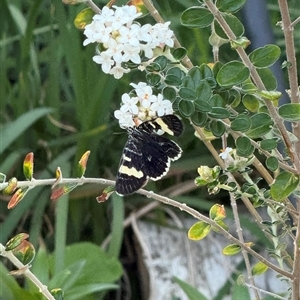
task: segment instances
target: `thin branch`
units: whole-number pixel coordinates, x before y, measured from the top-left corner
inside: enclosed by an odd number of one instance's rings
[[[49,300],[55,300],[55,299],[52,295],[48,289],[46,285],[42,284],[38,278],[30,271],[29,265],[25,265],[16,258],[12,252],[13,251],[5,251],[5,247],[0,243],[0,255],[7,258],[8,259],[20,270],[21,274],[22,274],[27,277],[30,281],[36,285],[40,293],[41,293]]]
[[[267,107],[277,127],[281,133],[283,139],[290,153],[291,158],[296,169],[300,174],[300,160],[293,144],[290,139],[289,135],[284,125],[283,121],[277,112],[276,108],[275,108],[273,102],[267,99],[264,99]],[[251,77],[256,85],[260,90],[266,90],[266,89],[256,69],[251,62],[245,51],[242,47],[238,47],[236,50],[244,64],[248,67]],[[206,0],[205,3],[207,7],[211,12],[230,40],[234,40],[237,38],[219,11],[212,1]]]

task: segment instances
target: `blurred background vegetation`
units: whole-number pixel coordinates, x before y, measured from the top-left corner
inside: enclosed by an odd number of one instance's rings
[[[85,177],[115,178],[119,161],[127,136],[119,127],[112,113],[119,107],[122,94],[130,90],[129,82],[145,81],[144,74],[139,71],[131,72],[119,80],[102,73],[101,68],[91,60],[95,50],[93,45],[82,47],[84,38],[82,32],[78,31],[73,24],[75,17],[86,6],[82,5],[65,5],[59,0],[18,0],[12,1],[0,0],[0,122],[1,130],[10,125],[10,137],[0,135],[0,172],[6,174],[8,179],[13,176],[23,181],[22,162],[27,153],[33,152],[35,156],[34,175],[35,179],[54,178],[56,166],[61,167],[64,177],[75,177],[75,167],[82,154],[87,150],[91,151]],[[122,251],[123,220],[132,211],[152,201],[140,195],[135,195],[122,199],[114,195],[110,200],[103,204],[96,203],[95,197],[101,194],[104,186],[84,185],[55,203],[50,201],[50,186],[38,187],[29,192],[19,205],[11,211],[7,210],[8,197],[1,195],[0,202],[0,242],[4,243],[17,233],[26,232],[30,234],[30,240],[36,248],[43,244],[48,251],[63,251],[65,245],[85,241],[100,245],[109,233],[113,232],[112,241],[108,250],[111,256],[120,257]],[[148,184],[148,188],[164,194],[176,191],[177,199],[204,211],[215,202],[226,204],[227,195],[222,193],[212,197],[203,189],[196,189],[192,183],[197,174],[196,169],[200,164],[214,166],[214,160],[198,139],[194,138],[192,127],[186,122],[184,133],[177,141],[184,150],[182,158],[173,164],[170,175],[160,181]],[[193,5],[198,5],[198,0],[174,1],[154,1],[155,6],[165,19],[171,21],[171,28],[176,34],[182,45],[187,48],[189,57],[195,65],[212,62],[212,54],[208,39],[210,33],[209,29],[190,29],[182,27],[180,23],[180,15],[187,8]],[[284,58],[284,41],[281,29],[274,24],[281,19],[275,1],[268,4],[266,25],[271,26],[270,39],[282,49],[282,62]],[[221,47],[220,60],[225,62],[237,57],[227,44]],[[155,222],[165,224],[165,214],[158,209],[153,218]],[[292,20],[296,16],[298,0],[289,1]],[[296,42],[297,55],[299,59],[300,40],[298,35]],[[148,15],[142,22],[155,22]],[[105,4],[104,0],[95,2],[100,8]],[[221,148],[220,141],[215,141],[216,148]],[[117,6],[126,2],[118,1]]]

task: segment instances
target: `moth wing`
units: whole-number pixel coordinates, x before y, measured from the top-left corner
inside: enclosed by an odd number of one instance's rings
[[[147,175],[143,171],[143,156],[140,150],[141,146],[141,143],[129,136],[127,143],[125,145],[123,152],[122,157],[120,161],[115,187],[116,191],[119,195],[128,195],[133,193],[143,187],[147,182]]]
[[[154,135],[149,135],[142,145],[141,152],[143,157],[142,161],[143,161],[142,169],[149,179],[156,180],[161,178],[166,175],[169,170],[171,161],[176,160],[181,156],[182,149],[174,142],[164,137],[152,134]]]

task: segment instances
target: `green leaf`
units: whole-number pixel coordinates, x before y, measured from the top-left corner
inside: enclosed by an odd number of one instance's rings
[[[180,86],[182,82],[181,78],[180,78],[176,76],[171,74],[172,75],[166,75],[165,82],[166,84],[176,86]],[[159,76],[158,73],[157,75]]]
[[[208,82],[204,80],[200,81],[196,88],[196,90],[197,98],[201,100],[202,101],[208,101],[211,97],[211,88]]]
[[[111,256],[118,258],[119,257],[123,239],[123,235],[124,207],[124,202],[123,198],[118,195],[115,192],[111,197],[113,212],[113,220],[111,223],[111,237],[108,252]]]
[[[300,121],[300,104],[298,103],[288,103],[290,104],[285,104],[279,107],[279,114],[284,120],[292,122]]]
[[[211,111],[209,112],[208,113],[209,116],[216,119],[224,119],[229,117],[230,116],[230,112],[226,109],[221,107],[213,107]]]
[[[203,78],[202,74],[199,67],[198,66],[194,66],[196,67],[192,67],[188,72],[188,75],[191,76],[191,77],[196,84],[200,83],[200,82]]]
[[[213,95],[209,100],[209,102],[213,107],[218,108],[225,108],[225,102],[221,96],[217,94]]]
[[[263,47],[255,49],[254,51],[249,54],[249,58],[255,67],[260,68],[265,68],[270,66],[275,63],[278,59],[280,55],[281,51],[279,47],[275,45],[266,45]]]
[[[111,283],[119,279],[122,273],[122,267],[119,261],[115,258],[110,256],[102,249],[96,245],[88,242],[80,242],[82,243],[73,244],[69,246],[65,247],[64,258],[64,268],[61,275],[64,274],[68,275],[68,270],[75,268],[75,273],[80,273],[75,282],[74,281],[74,285],[80,285],[92,283]],[[51,272],[53,275],[54,269],[54,257],[52,254],[49,261],[50,263]],[[51,279],[51,288],[55,288],[57,283],[59,281],[56,276]],[[82,272],[78,272],[79,268],[82,268]],[[74,267],[77,263],[77,269]],[[61,284],[60,287],[65,288]],[[65,291],[67,294],[68,292],[66,289]],[[72,276],[76,276],[73,273]],[[68,287],[71,288],[71,285]]]
[[[265,99],[267,99],[273,101],[278,101],[282,95],[282,93],[278,91],[272,91],[260,90],[262,91],[258,91],[258,94]]]
[[[229,105],[230,105],[234,108],[235,108],[240,104],[241,100],[241,96],[240,92],[232,89],[229,91],[228,100],[229,101],[227,101]]]
[[[225,87],[230,87],[234,85],[240,84],[248,78],[250,74],[249,70],[242,62],[238,61],[232,61],[222,66],[220,70],[217,75],[217,81],[220,86]]]
[[[0,129],[1,142],[0,153],[1,154],[9,147],[11,143],[12,143],[27,129],[36,121],[40,118],[52,112],[53,110],[52,108],[48,108],[42,107],[44,108],[37,108],[23,114],[17,119],[16,120],[6,124],[2,127]]]
[[[164,70],[166,67],[168,63],[168,59],[163,55],[161,56],[159,56],[153,61],[160,66],[160,70]]]
[[[246,1],[247,0],[217,0],[216,5],[221,12],[232,12],[232,13],[236,12],[242,8],[245,5]]]
[[[276,148],[277,146],[277,142],[273,139],[265,139],[260,142],[260,145],[263,150],[270,151]]]
[[[83,285],[77,286],[75,286],[66,293],[66,295],[65,300],[69,299],[76,300],[86,299],[85,297],[91,294],[98,292],[111,290],[115,290],[119,288],[119,286],[115,284],[104,284],[106,283],[98,284],[92,283],[88,283]]]
[[[208,26],[213,22],[214,18],[210,11],[207,9],[195,6],[185,10],[181,16],[181,24],[188,27],[195,28],[203,28]]]
[[[253,145],[251,143],[250,139],[247,137],[238,137],[236,141],[237,155],[244,157],[248,157],[253,154],[254,150],[255,150]]]
[[[268,266],[266,265],[262,262],[258,262],[252,269],[252,271],[251,271],[253,276],[258,275],[260,275],[264,273],[268,270]]]
[[[266,89],[266,90],[271,91],[276,89],[277,87],[277,82],[276,78],[271,70],[267,68],[263,68],[265,69],[257,69],[257,71]]]
[[[210,124],[210,129],[213,134],[217,137],[221,137],[225,132],[226,128],[224,124],[220,121],[216,120],[213,120]]]
[[[189,117],[194,113],[195,109],[194,103],[192,101],[180,100],[179,104],[178,105],[178,109],[183,116],[188,117]]]
[[[223,14],[223,16],[225,20],[228,24],[231,29],[237,38],[242,36],[244,33],[244,27],[243,25],[238,18],[233,15],[229,14]],[[215,27],[215,31],[218,36],[224,39],[228,39],[228,37],[225,33],[222,28],[216,20],[214,22]]]
[[[240,284],[236,283],[233,286],[232,296],[231,300],[242,300],[240,299],[247,300],[251,300],[251,298],[248,287],[247,287],[243,285],[238,285]],[[265,300],[267,300],[266,298]]]
[[[271,186],[270,193],[273,199],[279,201],[283,200],[293,193],[293,192],[297,187],[299,183],[299,176],[286,171],[282,171],[276,178],[275,181]]]
[[[195,111],[191,117],[191,120],[195,125],[200,127],[204,127],[208,119],[207,115],[208,114],[204,113],[198,111]]]
[[[172,54],[175,60],[179,61],[183,59],[187,54],[187,50],[185,48],[181,47],[182,48],[176,48],[176,49],[172,51]]]
[[[167,99],[171,101],[171,102],[175,101],[177,95],[176,94],[176,90],[172,87],[171,87],[168,86],[163,89],[163,95],[164,99]]]
[[[173,277],[174,282],[178,283],[179,285],[188,297],[189,300],[208,300],[205,296],[198,291],[198,290],[187,283],[181,280],[177,277]]]
[[[196,110],[203,113],[210,112],[212,110],[212,106],[209,102],[203,101],[199,99],[198,99],[194,101],[195,109]]]
[[[273,172],[277,170],[279,166],[278,159],[276,157],[272,156],[270,158],[269,156],[266,160],[266,165],[269,170]]]
[[[180,88],[179,92],[179,96],[184,100],[195,100],[197,97],[196,92],[188,88],[184,87],[182,88]]]
[[[260,104],[258,98],[256,96],[247,94],[248,95],[244,95],[242,99],[242,102],[246,109],[253,113],[257,112],[260,106]]]
[[[224,248],[223,248],[222,252],[223,254],[228,256],[235,255],[241,252],[241,250],[242,250],[240,246],[236,244],[232,244],[230,245],[229,245]]]
[[[191,76],[188,75],[186,76],[182,79],[182,83],[181,88],[186,87],[184,88],[188,88],[194,91],[195,89],[195,83]]]
[[[189,239],[194,240],[200,240],[206,237],[210,231],[211,227],[212,226],[207,223],[202,221],[196,223],[189,229],[188,234]]]
[[[269,115],[265,113],[259,113],[254,115],[250,118],[251,122],[251,128],[247,133],[247,135],[251,138],[258,138],[266,134],[271,130],[273,125],[273,121]]]
[[[149,84],[149,85],[153,86],[157,85],[160,81],[161,80],[161,76],[159,74],[153,73],[149,73],[146,75],[146,79]]]
[[[245,132],[248,131],[251,126],[251,122],[249,117],[247,115],[243,114],[240,114],[242,115],[238,115],[232,122],[231,125],[231,129],[235,131]]]

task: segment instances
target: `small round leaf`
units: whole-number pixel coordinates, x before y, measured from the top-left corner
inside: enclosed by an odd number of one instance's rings
[[[221,121],[213,120],[210,125],[210,128],[215,137],[221,137],[225,132],[226,128],[225,126]]]
[[[263,150],[270,151],[276,148],[277,146],[277,142],[273,139],[265,139],[260,142],[260,145]]]
[[[258,138],[264,135],[269,132],[272,128],[273,124],[273,121],[269,115],[265,113],[259,113],[254,115],[250,118],[251,122],[251,127],[247,134],[250,138]]]
[[[179,61],[183,59],[186,55],[187,54],[187,50],[185,48],[181,47],[182,48],[176,48],[176,49],[172,51],[172,54],[175,60]]]
[[[270,158],[269,156],[266,160],[266,165],[269,170],[273,172],[277,170],[279,165],[278,160],[276,157],[272,156]]]
[[[210,11],[207,9],[195,6],[185,10],[181,16],[181,24],[188,27],[195,28],[203,28],[208,26],[213,22],[214,18]]]
[[[239,131],[244,132],[248,131],[251,126],[251,122],[249,117],[247,115],[243,114],[240,115],[239,115],[232,121],[231,125],[231,129],[235,131]]]
[[[191,101],[181,100],[178,105],[178,109],[182,115],[186,117],[190,117],[194,112],[195,110],[194,103]]]
[[[189,229],[188,234],[189,239],[194,240],[200,240],[206,237],[210,231],[211,227],[212,226],[207,223],[202,221],[196,223]]]
[[[246,109],[253,113],[258,111],[260,104],[258,98],[253,95],[247,94],[243,96],[242,101],[242,102]]]
[[[207,115],[208,114],[204,113],[198,111],[195,111],[191,117],[191,120],[195,125],[200,127],[204,127],[208,119]]]
[[[288,103],[290,104],[281,105],[283,106],[279,107],[279,114],[284,120],[292,122],[300,121],[300,104],[298,103]]]
[[[222,66],[217,75],[217,81],[220,86],[224,87],[228,87],[239,84],[246,80],[249,76],[250,74],[249,70],[242,62],[238,61],[232,61]]]
[[[279,201],[283,200],[289,196],[297,187],[299,183],[299,176],[286,171],[282,171],[276,178],[275,181],[271,186],[270,192],[273,199]]]
[[[254,51],[250,53],[249,58],[255,67],[260,68],[265,68],[270,66],[276,62],[280,55],[281,51],[279,47],[275,45],[269,44],[271,45],[266,45],[263,47],[255,49]]]
[[[209,112],[208,113],[209,116],[216,119],[224,119],[229,118],[230,114],[230,113],[227,109],[220,107],[213,107],[211,111]]]
[[[238,18],[231,14],[223,14],[223,16],[225,20],[237,38],[242,36],[244,33],[244,27],[240,20]],[[215,29],[216,34],[220,37],[224,39],[228,39],[228,37],[221,27],[217,21],[214,21]]]
[[[225,255],[229,256],[231,255],[235,255],[239,253],[240,251],[241,253],[241,247],[239,245],[235,244],[230,244],[232,245],[229,245],[224,248],[223,247],[222,253]]]
[[[236,12],[242,8],[246,2],[246,0],[240,0],[236,1],[228,0],[217,0],[216,5],[222,13],[223,12],[232,12],[232,13]]]

